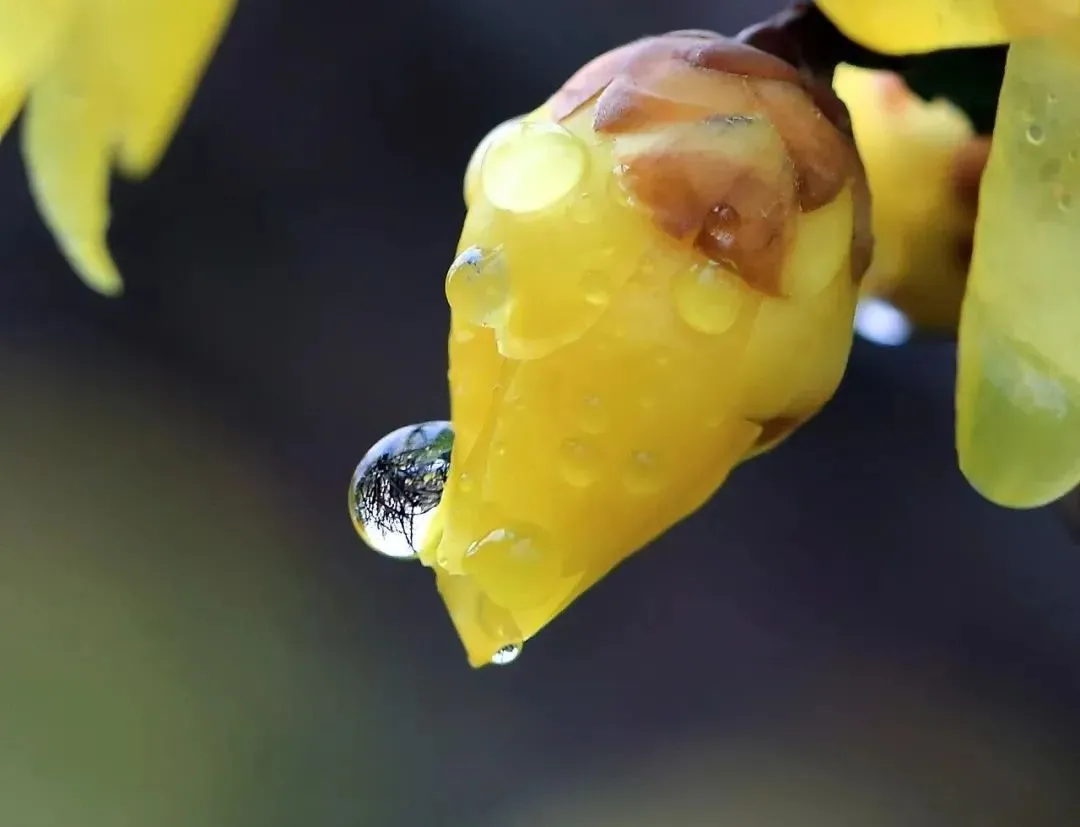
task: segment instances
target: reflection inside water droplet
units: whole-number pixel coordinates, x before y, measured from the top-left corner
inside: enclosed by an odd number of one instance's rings
[[[453,432],[448,421],[432,421],[397,429],[379,440],[365,455],[355,470],[349,489],[349,512],[355,528],[363,540],[377,552],[398,559],[411,559],[416,557],[435,516],[446,482],[453,444]]]
[[[492,657],[490,661],[492,665],[506,665],[511,663],[517,659],[521,653],[522,647],[517,644],[509,644],[498,649]]]

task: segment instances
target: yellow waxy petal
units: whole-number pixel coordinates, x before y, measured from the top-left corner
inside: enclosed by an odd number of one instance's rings
[[[960,325],[956,439],[960,467],[973,486],[991,501],[1007,507],[1034,507],[1052,501],[1080,483],[1080,278],[1080,97],[1080,63],[1074,51],[1053,40],[1019,40],[1010,49],[990,158],[983,181],[973,263]]]

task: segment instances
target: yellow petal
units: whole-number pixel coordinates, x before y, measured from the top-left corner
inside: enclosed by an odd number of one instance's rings
[[[976,139],[966,115],[946,100],[924,102],[912,93],[895,74],[842,65],[836,69],[833,87],[849,108],[856,141],[865,167],[873,200],[874,257],[863,283],[863,294],[885,298],[921,328],[956,330],[967,274],[974,224],[974,208],[962,199],[960,162],[962,154]]]
[[[0,86],[6,86],[13,81],[25,85],[32,82],[54,55],[71,22],[76,5],[76,0],[0,0]]]
[[[78,274],[90,287],[108,296],[121,292],[123,283],[107,248],[106,235],[109,222],[108,192],[117,101],[105,92],[98,56],[91,43],[79,37],[69,37],[49,72],[38,81],[29,100],[24,121],[23,151],[33,196],[46,223]]]
[[[119,103],[114,126],[118,149],[118,162],[126,173],[145,176],[157,164],[187,106],[235,6],[235,0],[172,0],[168,2],[148,2],[144,0],[99,0],[92,6],[99,19],[96,28],[101,36],[93,43],[103,64],[109,68],[104,91]]]
[[[1008,39],[1008,32],[994,0],[817,0],[817,5],[848,38],[881,53],[917,53],[949,48],[979,46],[1001,43]]]
[[[976,489],[997,504],[1013,507],[1034,507],[1052,501],[1080,483],[1080,278],[1080,97],[1080,64],[1073,51],[1052,40],[1017,41],[1010,50],[989,163],[983,181],[974,258],[960,325],[956,440],[961,469]]]

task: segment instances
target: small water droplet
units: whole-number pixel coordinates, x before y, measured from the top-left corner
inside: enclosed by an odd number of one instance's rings
[[[454,341],[460,343],[466,343],[474,339],[476,334],[476,328],[470,325],[456,325],[452,327],[451,335]]]
[[[1058,197],[1057,203],[1060,210],[1066,212],[1072,208],[1073,202],[1073,196],[1067,192],[1062,192]]]
[[[461,252],[449,268],[446,278],[445,293],[452,310],[465,321],[475,325],[490,326],[507,303],[510,292],[509,274],[501,248],[489,250],[473,246]]]
[[[601,269],[590,269],[585,271],[580,281],[580,287],[585,300],[588,304],[598,307],[605,306],[610,300],[609,281],[607,273]]]
[[[608,426],[607,412],[599,396],[593,395],[587,395],[582,401],[579,419],[579,425],[584,432],[591,434],[599,434],[604,432]]]
[[[1058,100],[1057,94],[1053,92],[1049,92],[1046,96],[1046,101],[1048,105],[1052,106],[1056,104]]]
[[[521,653],[523,647],[518,644],[509,644],[497,650],[491,659],[491,664],[500,666],[507,665],[515,661]]]
[[[511,612],[491,601],[488,597],[481,595],[478,599],[476,610],[477,623],[484,632],[494,641],[504,644],[520,643],[521,634]]]
[[[473,581],[479,590],[495,603],[511,611],[532,608],[546,601],[557,588],[562,575],[562,558],[557,549],[553,548],[539,528],[525,525],[514,525],[493,530],[468,548],[463,561],[463,570]]]
[[[1043,143],[1045,139],[1045,131],[1042,126],[1036,123],[1033,123],[1028,126],[1026,133],[1026,138],[1028,142],[1034,145],[1039,145]]]
[[[583,142],[557,123],[521,122],[515,128],[501,133],[486,151],[481,167],[481,187],[490,202],[499,209],[520,214],[541,211],[559,202],[580,186],[587,174],[589,157]]]
[[[593,196],[589,192],[584,192],[575,199],[571,204],[569,210],[569,215],[571,220],[579,224],[586,224],[591,223],[597,219],[597,205]]]
[[[624,478],[624,483],[627,489],[633,493],[642,494],[652,493],[659,489],[663,483],[660,465],[655,454],[649,451],[634,451],[630,458]]]
[[[1052,181],[1058,178],[1060,174],[1062,166],[1061,161],[1055,158],[1051,158],[1044,162],[1040,168],[1039,174],[1042,181]]]
[[[1077,149],[1072,149],[1067,153],[1067,157],[1069,162],[1076,162],[1080,154]]]
[[[703,266],[685,269],[672,279],[672,296],[677,312],[687,325],[698,332],[710,335],[719,335],[731,328],[737,319],[743,302],[743,297],[737,281],[737,277],[715,264],[710,263]]]
[[[571,485],[577,487],[586,487],[594,483],[598,479],[600,468],[600,458],[594,446],[582,440],[576,439],[567,439],[562,444],[560,454],[562,476]]]
[[[355,528],[365,543],[379,553],[398,559],[411,559],[417,556],[440,503],[448,474],[453,443],[453,432],[448,421],[432,421],[397,429],[376,442],[356,467],[349,489],[349,513]]]
[[[458,490],[463,494],[470,494],[475,488],[473,479],[468,473],[461,473],[458,478]]]

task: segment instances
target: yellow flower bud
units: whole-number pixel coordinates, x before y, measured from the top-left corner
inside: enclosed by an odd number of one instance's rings
[[[502,125],[480,146],[466,175],[467,217],[445,288],[452,313],[449,349],[453,452],[442,501],[419,552],[431,568],[473,665],[485,664],[528,639],[614,566],[703,504],[742,460],[774,445],[820,409],[833,393],[847,364],[858,285],[870,255],[868,190],[843,107],[829,89],[805,83],[792,66],[755,49],[706,32],[681,32],[635,42],[594,59],[533,113]]]
[[[131,176],[145,176],[156,166],[176,127],[236,2],[231,0],[0,0],[0,136],[25,104],[23,150],[33,195],[41,214],[73,267],[88,285],[102,293],[116,294],[123,283],[107,248],[109,178],[114,163]]]

